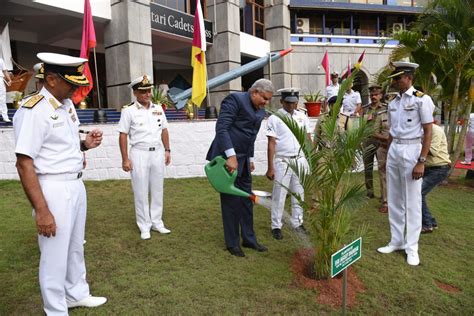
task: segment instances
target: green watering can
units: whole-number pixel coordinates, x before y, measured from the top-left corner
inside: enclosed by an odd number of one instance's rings
[[[261,205],[271,210],[271,199],[268,198],[272,196],[270,193],[262,191],[253,191],[253,194],[248,193],[238,188],[234,185],[237,175],[237,171],[234,171],[231,175],[227,170],[225,166],[226,160],[221,156],[217,156],[205,166],[205,172],[209,181],[214,189],[218,192],[242,197],[250,199],[253,203]]]
[[[237,174],[237,169],[231,175],[228,171],[225,166],[226,160],[221,156],[217,156],[205,166],[205,172],[209,181],[214,189],[218,192],[243,197],[251,198],[252,194],[250,194],[238,188],[234,185]]]

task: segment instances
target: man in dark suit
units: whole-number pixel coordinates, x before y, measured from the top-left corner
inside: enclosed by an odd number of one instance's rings
[[[207,154],[207,160],[211,160],[217,156],[222,156],[226,158],[226,168],[231,173],[237,170],[238,174],[234,185],[246,192],[252,193],[252,182],[251,173],[255,168],[253,160],[254,154],[254,143],[265,115],[265,106],[270,102],[274,90],[271,81],[264,79],[258,79],[247,92],[232,93],[222,101],[219,117],[216,124],[216,135]],[[242,231],[242,247],[253,248],[261,253],[268,249],[257,242],[253,226],[253,204],[249,199],[221,193],[221,207],[226,247],[233,256],[244,257],[245,255],[240,246],[239,227]]]

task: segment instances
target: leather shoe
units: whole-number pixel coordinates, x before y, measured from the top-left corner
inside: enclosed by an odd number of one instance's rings
[[[418,266],[420,264],[420,260],[417,252],[410,252],[408,253],[407,254],[407,263],[410,265],[414,266]]]
[[[239,257],[245,257],[245,255],[243,251],[242,251],[240,247],[228,247],[227,249],[230,253],[231,255]]]
[[[164,227],[152,227],[152,230],[155,231],[156,231],[162,234],[167,234],[171,233],[171,230],[170,230],[163,226]]]
[[[103,297],[96,297],[91,295],[81,300],[73,302],[73,301],[66,300],[67,306],[68,308],[81,307],[97,307],[106,303],[107,302],[107,298]]]
[[[380,253],[387,254],[391,253],[395,251],[403,250],[405,248],[402,246],[396,246],[386,245],[388,246],[378,248],[377,251]]]
[[[242,246],[246,248],[251,248],[257,250],[259,252],[266,252],[268,250],[265,246],[258,244],[260,243],[251,244],[243,243]]]
[[[277,228],[273,229],[272,230],[272,235],[274,239],[279,240],[283,239],[283,235],[282,234],[281,229]]]

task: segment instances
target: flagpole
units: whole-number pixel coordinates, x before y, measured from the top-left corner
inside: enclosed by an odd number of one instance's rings
[[[97,68],[96,51],[94,46],[93,50],[95,71],[96,80],[97,94],[99,109],[101,108],[101,101],[99,85],[98,72]]]

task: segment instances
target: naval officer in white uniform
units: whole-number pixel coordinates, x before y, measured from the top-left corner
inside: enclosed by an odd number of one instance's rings
[[[267,178],[274,181],[272,196],[271,221],[272,236],[279,241],[283,238],[281,230],[283,224],[282,220],[287,192],[287,188],[292,192],[299,195],[304,200],[304,190],[293,170],[288,167],[288,163],[291,161],[298,163],[302,168],[307,168],[307,162],[303,154],[300,150],[300,146],[296,138],[284,122],[277,115],[271,115],[268,120],[267,124],[268,150],[268,168],[266,174]],[[311,139],[308,132],[310,129],[308,117],[302,112],[297,109],[299,98],[299,91],[295,88],[288,88],[277,91],[281,93],[281,103],[283,107],[276,112],[282,115],[292,119],[302,128],[308,133],[308,138]],[[294,196],[291,196],[291,209],[292,213],[290,221],[293,229],[305,233],[306,229],[303,225],[303,210]]]
[[[88,80],[82,73],[83,65],[86,59],[51,53],[38,53],[38,58],[44,62],[44,87],[37,93],[23,100],[21,108],[17,111],[13,119],[18,172],[25,192],[34,208],[33,212],[36,222],[40,252],[39,281],[46,315],[68,315],[68,308],[81,306],[94,307],[104,304],[108,299],[101,297],[90,296],[89,286],[86,280],[86,271],[83,245],[85,229],[87,201],[85,188],[82,180],[83,158],[83,151],[99,146],[102,140],[102,131],[92,130],[82,142],[79,137],[79,121],[73,104],[70,98],[77,87],[88,85]]]
[[[151,239],[150,230],[154,230],[164,234],[172,232],[165,227],[162,219],[163,207],[163,196],[164,166],[169,164],[171,160],[168,127],[168,123],[162,106],[151,102],[151,90],[153,85],[148,76],[144,75],[132,81],[128,86],[132,89],[136,100],[122,110],[121,117],[118,125],[120,150],[122,158],[122,169],[127,172],[131,171],[131,178],[135,204],[136,221],[143,240]],[[128,153],[128,139],[131,147]],[[151,194],[151,200],[149,203],[149,194]]]
[[[419,265],[418,242],[422,226],[421,195],[422,178],[424,173],[424,164],[430,149],[434,105],[430,97],[416,90],[412,85],[415,70],[419,64],[405,62],[394,62],[395,69],[391,76],[395,87],[399,89],[399,94],[388,104],[388,115],[390,128],[388,157],[386,166],[387,180],[389,217],[391,236],[391,240],[388,245],[377,249],[381,253],[389,253],[399,250],[405,250],[407,257],[407,263],[414,266]]]

